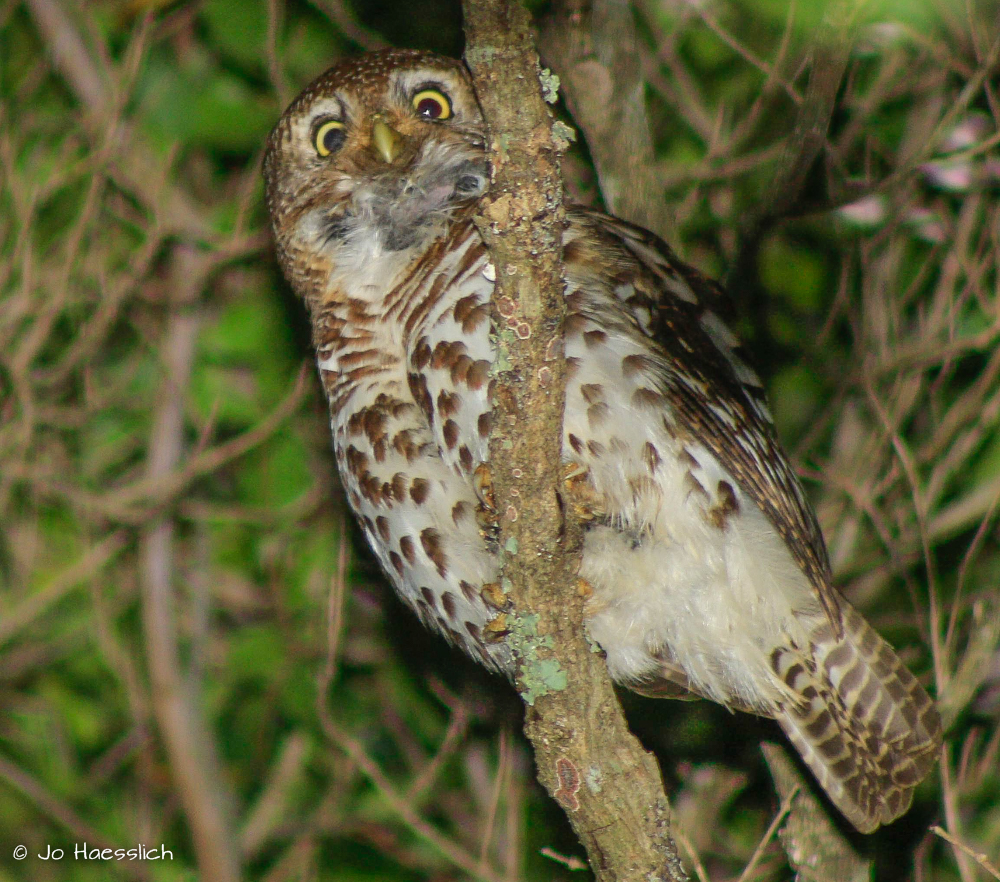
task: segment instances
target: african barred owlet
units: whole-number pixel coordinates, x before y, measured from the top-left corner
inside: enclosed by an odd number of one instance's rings
[[[667,696],[694,693],[732,708],[776,718],[834,803],[859,830],[870,831],[902,814],[933,763],[942,733],[932,701],[890,648],[835,590],[817,521],[775,437],[759,379],[742,359],[739,342],[709,307],[721,300],[719,288],[682,263],[651,233],[585,207],[570,206],[564,239],[567,366],[563,457],[590,499],[594,515],[586,523],[581,575],[592,587],[588,624],[615,681],[644,693]],[[495,633],[498,560],[489,525],[492,503],[484,477],[491,412],[490,298],[496,273],[471,218],[489,183],[483,118],[461,62],[415,51],[390,50],[343,61],[318,78],[289,107],[270,136],[265,161],[267,199],[282,269],[309,309],[319,370],[328,400],[335,450],[344,488],[376,555],[401,597],[424,620],[492,669],[512,673],[512,652]]]

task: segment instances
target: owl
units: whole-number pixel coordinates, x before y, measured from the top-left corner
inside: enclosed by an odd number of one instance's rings
[[[567,382],[562,451],[574,494],[587,500],[581,574],[590,587],[586,627],[603,650],[613,680],[646,695],[697,697],[777,720],[835,805],[860,831],[870,831],[902,814],[934,761],[941,739],[940,720],[930,698],[889,647],[833,587],[826,549],[814,513],[777,441],[762,387],[735,337],[717,313],[723,290],[683,263],[652,233],[597,211],[571,204],[564,236]],[[491,669],[512,675],[513,659],[498,622],[498,554],[488,466],[493,359],[490,307],[495,271],[472,218],[489,182],[484,121],[463,63],[417,51],[389,50],[342,61],[311,83],[285,112],[268,139],[264,166],[267,202],[281,268],[309,310],[319,372],[328,402],[336,461],[351,506],[387,577],[417,616]]]

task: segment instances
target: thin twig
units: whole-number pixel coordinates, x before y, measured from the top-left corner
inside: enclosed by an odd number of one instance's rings
[[[408,794],[396,788],[379,766],[368,754],[363,744],[335,721],[331,712],[328,695],[330,684],[325,674],[321,674],[317,698],[317,710],[322,729],[331,743],[345,753],[376,790],[389,809],[418,836],[435,849],[455,867],[484,882],[503,882],[503,877],[458,843],[439,832],[432,824],[422,817]],[[332,670],[336,667],[328,651],[325,670]]]
[[[117,556],[125,546],[128,540],[127,531],[119,530],[110,534],[84,552],[80,558],[49,581],[47,585],[33,592],[12,609],[5,613],[0,623],[0,645],[4,644],[31,624],[66,596],[75,588],[90,579]]]
[[[747,882],[760,861],[767,847],[777,832],[779,827],[791,810],[794,801],[800,790],[799,784],[794,784],[784,796],[777,812],[767,830],[757,845],[755,850],[740,876],[738,882]]]
[[[952,845],[953,848],[964,854],[976,862],[986,872],[994,878],[1000,881],[1000,872],[994,864],[990,862],[986,854],[975,851],[948,833],[938,825],[935,825],[930,828],[932,832]]]
[[[92,827],[75,812],[46,789],[42,783],[4,757],[0,757],[0,776],[25,797],[33,803],[46,815],[70,832],[78,844],[86,844],[88,848],[109,849],[113,851],[119,847]],[[150,875],[143,862],[124,862],[113,860],[107,863],[127,877],[145,882],[149,879]]]
[[[358,21],[352,9],[342,0],[310,0],[313,6],[328,16],[331,20],[344,35],[367,51],[374,51],[380,49],[387,48],[390,44],[373,30],[365,26]]]
[[[245,859],[253,859],[267,843],[281,822],[285,821],[297,787],[301,779],[309,753],[310,739],[301,732],[297,731],[288,736],[282,744],[259,796],[250,810],[240,832],[240,848]]]

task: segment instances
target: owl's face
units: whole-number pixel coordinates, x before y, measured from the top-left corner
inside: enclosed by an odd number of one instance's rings
[[[301,289],[324,270],[373,261],[388,253],[396,254],[418,248],[443,230],[456,210],[483,195],[488,185],[482,116],[468,77],[460,61],[408,50],[390,50],[340,62],[313,82],[287,109],[268,139],[264,165],[268,203],[281,261],[294,286]],[[300,265],[306,256],[325,267]]]

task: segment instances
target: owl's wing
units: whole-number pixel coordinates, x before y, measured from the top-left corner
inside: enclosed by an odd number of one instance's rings
[[[589,209],[573,208],[571,220],[589,227],[588,235],[570,242],[566,250],[566,261],[592,261],[613,273],[614,294],[645,335],[666,354],[672,367],[663,377],[663,390],[671,403],[679,428],[706,445],[769,519],[814,587],[836,633],[840,633],[842,624],[825,545],[811,506],[778,443],[761,381],[745,360],[739,341],[717,315],[728,310],[726,291],[679,260],[662,240],[642,228]]]

